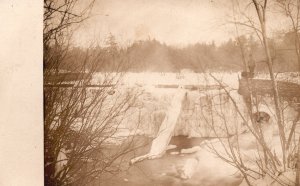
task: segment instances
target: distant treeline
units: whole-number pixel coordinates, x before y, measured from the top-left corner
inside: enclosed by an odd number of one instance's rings
[[[74,48],[66,55],[63,66],[59,67],[65,70],[77,71],[78,68],[87,61],[87,57],[95,63],[88,68],[95,67],[97,71],[107,71],[126,70],[136,72],[146,71],[161,72],[178,72],[183,69],[191,69],[196,72],[211,71],[239,71],[243,70],[251,53],[256,63],[256,71],[266,71],[267,66],[265,60],[265,55],[262,47],[259,41],[255,41],[252,37],[241,36],[241,37],[229,40],[218,46],[213,42],[209,43],[199,43],[180,48],[178,47],[170,46],[153,39],[135,42],[127,47],[120,47],[115,40],[113,36],[109,36],[106,47],[95,47],[87,49],[79,48]],[[297,57],[294,48],[293,36],[289,33],[275,39],[270,39],[269,41],[274,62],[274,68],[276,72],[291,71],[297,71]]]

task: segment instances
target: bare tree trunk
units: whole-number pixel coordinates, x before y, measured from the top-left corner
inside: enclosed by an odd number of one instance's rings
[[[275,107],[277,119],[277,123],[278,125],[281,142],[283,158],[284,171],[286,168],[286,157],[285,148],[286,144],[285,137],[283,120],[279,95],[277,84],[276,80],[275,80],[273,68],[273,63],[267,38],[266,29],[266,21],[265,17],[267,4],[267,0],[264,1],[264,5],[262,6],[256,1],[258,0],[252,0],[256,9],[257,14],[259,19],[262,32],[263,41],[264,47],[265,52],[267,56],[267,63],[270,76],[272,83],[273,90],[274,96]]]
[[[279,131],[282,145],[283,160],[284,168],[285,170],[285,160],[286,162],[285,148],[286,144],[285,139],[284,126],[282,114],[281,109],[280,99],[278,90],[277,83],[275,79],[272,65],[273,65],[272,59],[270,53],[269,47],[268,45],[267,38],[265,30],[265,24],[263,24],[263,39],[265,47],[265,51],[267,55],[268,61],[268,67],[270,76],[272,83],[274,95],[274,98],[276,113]]]
[[[297,125],[298,120],[299,122],[300,116],[300,111],[298,111],[298,113],[296,117],[293,121],[293,126],[292,124],[291,130],[289,134],[288,140],[287,141],[286,148],[287,152],[289,150],[293,135],[295,134],[295,130]]]
[[[299,0],[297,0],[297,7],[296,22],[296,26],[293,22],[293,25],[295,25],[294,27],[295,37],[295,41],[296,49],[298,64],[298,69],[300,72],[300,45],[299,47],[300,43],[300,39],[298,35],[299,18],[300,8],[300,4]],[[291,18],[292,20],[292,15]]]
[[[296,37],[295,44],[296,49],[294,50],[296,50],[298,65],[298,71],[300,71],[300,50],[299,45],[300,41],[299,43],[299,37],[297,35],[299,34],[297,32],[295,33],[297,38]]]
[[[296,179],[295,183],[297,183],[294,185],[298,186],[300,183],[300,165],[299,167],[300,163],[300,137],[299,135],[298,145],[297,160],[297,166]]]

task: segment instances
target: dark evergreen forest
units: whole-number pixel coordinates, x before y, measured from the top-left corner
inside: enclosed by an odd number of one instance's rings
[[[110,35],[107,39],[106,46],[89,47],[88,49],[75,47],[71,49],[64,59],[64,63],[59,68],[71,71],[76,71],[76,67],[84,63],[84,56],[96,54],[101,56],[99,63],[102,63],[101,68],[97,69],[99,71],[111,71],[111,69],[115,69],[116,65],[124,64],[127,70],[134,72],[148,71],[153,72],[178,72],[183,69],[191,69],[196,72],[211,71],[239,71],[243,70],[243,63],[248,60],[251,53],[256,63],[256,71],[267,71],[266,59],[260,41],[256,41],[250,36],[241,36],[238,38],[231,39],[217,46],[213,41],[209,43],[198,43],[182,47],[169,46],[154,39],[150,39],[141,41],[137,41],[126,47],[118,46],[114,36]],[[273,39],[269,39],[272,55],[274,62],[273,66],[276,72],[280,72],[293,71],[297,70],[297,57],[296,55],[293,34],[286,33]]]

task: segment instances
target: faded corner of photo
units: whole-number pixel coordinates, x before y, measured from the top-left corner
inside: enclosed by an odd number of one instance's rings
[[[26,2],[8,1],[5,0],[0,2],[0,15],[1,25],[0,34],[1,40],[0,45],[1,49],[0,56],[0,146],[1,150],[0,155],[0,185],[44,185],[43,160],[43,78],[43,50],[42,46],[43,30],[43,3],[35,0]]]

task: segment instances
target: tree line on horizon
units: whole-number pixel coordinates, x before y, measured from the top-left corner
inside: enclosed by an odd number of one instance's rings
[[[249,59],[250,52],[252,54],[256,64],[256,72],[267,72],[266,58],[261,45],[259,41],[255,41],[252,36],[247,36],[243,35],[237,38],[230,39],[217,46],[213,41],[209,43],[201,43],[191,44],[184,47],[179,47],[171,46],[154,39],[143,40],[137,41],[126,47],[119,46],[114,36],[110,35],[107,39],[106,46],[99,46],[86,49],[79,47],[73,47],[61,65],[61,69],[72,71],[76,71],[76,67],[84,63],[82,56],[86,53],[96,53],[100,56],[102,65],[96,71],[112,71],[121,63],[126,64],[126,71],[137,72],[147,71],[152,72],[179,72],[183,69],[190,69],[195,72],[216,71],[243,71],[243,62],[242,51],[246,54],[245,59]],[[272,51],[272,58],[275,60],[273,65],[276,72],[280,72],[297,71],[297,56],[295,52],[294,39],[293,33],[286,33],[269,40]]]

